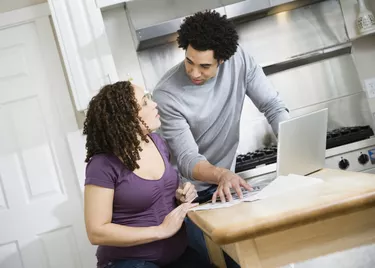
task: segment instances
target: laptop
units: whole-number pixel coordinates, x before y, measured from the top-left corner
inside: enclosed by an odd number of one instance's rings
[[[284,121],[279,124],[278,144],[277,157],[277,176],[287,176],[288,174],[307,175],[315,172],[323,168],[325,164],[326,140],[328,116],[328,109],[326,108],[321,110],[297,117]]]

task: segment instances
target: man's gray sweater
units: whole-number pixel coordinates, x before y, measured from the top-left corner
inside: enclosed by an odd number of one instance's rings
[[[241,113],[244,101],[245,95],[249,97],[258,109],[265,115],[275,134],[278,134],[278,123],[289,118],[289,114],[287,108],[280,98],[278,93],[271,84],[260,66],[255,63],[254,59],[245,53],[239,45],[237,51],[233,56],[218,67],[217,75],[202,85],[194,85],[190,80],[185,71],[184,61],[175,66],[166,73],[157,85],[153,93],[154,100],[157,102],[162,124],[160,132],[169,145],[172,155],[175,159],[180,173],[186,178],[192,180],[198,191],[208,188],[211,184],[193,180],[192,175],[194,166],[201,160],[207,160],[213,165],[233,170],[236,153],[239,141],[239,132]]]

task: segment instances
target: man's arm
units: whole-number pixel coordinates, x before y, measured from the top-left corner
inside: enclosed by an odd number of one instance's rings
[[[166,93],[159,90],[154,91],[154,99],[158,105],[158,109],[161,116],[161,129],[163,137],[165,138],[170,148],[172,153],[177,159],[178,168],[184,177],[214,184],[218,184],[218,189],[213,196],[213,202],[215,202],[218,195],[222,201],[233,199],[229,189],[234,188],[239,196],[242,196],[241,186],[251,191],[251,187],[241,178],[229,170],[217,167],[209,163],[205,157],[199,153],[199,149],[191,132],[190,127],[186,120],[179,111],[174,107],[179,107],[179,104],[170,96]]]
[[[214,184],[218,184],[222,175],[227,170],[215,166],[209,163],[205,157],[199,153],[199,148],[191,132],[190,127],[186,120],[176,108],[180,105],[163,92],[157,91],[152,95],[157,104],[158,102],[158,109],[161,116],[161,128],[162,134],[169,146],[172,154],[176,157],[178,169],[184,177]]]
[[[200,161],[194,166],[193,171],[193,178],[197,180],[207,182],[213,184],[218,184],[221,176],[225,170],[225,169],[217,167],[211,164],[206,160],[207,161]]]
[[[217,183],[216,176],[210,173],[215,173],[217,168],[211,165],[204,156],[200,154],[198,146],[191,132],[190,127],[183,115],[181,113],[176,107],[181,107],[179,103],[171,96],[166,92],[159,90],[155,90],[153,94],[154,99],[158,105],[158,109],[161,116],[161,131],[163,137],[167,142],[171,152],[177,160],[177,165],[179,170],[184,177],[211,183]],[[209,167],[209,172],[205,171],[207,167]]]
[[[267,78],[262,69],[255,61],[253,58],[243,51],[242,51],[246,66],[247,70],[246,71],[246,93],[260,112],[264,114],[272,128],[275,135],[278,135],[279,122],[289,119],[289,112],[285,104],[281,99],[278,92],[274,88],[269,79]]]

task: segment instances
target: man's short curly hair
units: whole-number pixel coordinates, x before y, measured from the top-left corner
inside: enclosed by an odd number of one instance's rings
[[[186,18],[181,25],[179,30],[177,31],[178,35],[177,41],[180,48],[186,49],[190,45],[195,49],[201,51],[210,50],[214,50],[214,58],[218,60],[228,60],[236,51],[239,37],[233,23],[226,18],[226,15],[221,16],[219,13],[213,10],[213,11],[198,12],[191,16]]]
[[[135,92],[133,87],[129,81],[121,81],[114,84],[107,85],[102,88],[97,95],[92,98],[89,104],[86,118],[84,124],[83,134],[87,135],[86,142],[86,148],[87,152],[85,162],[88,162],[92,156],[102,153],[114,154],[123,162],[127,169],[132,171],[139,167],[136,161],[140,159],[139,154],[141,150],[139,136],[144,141],[148,142],[147,136],[142,131],[140,124],[143,124],[148,129],[144,121],[137,115],[141,108],[135,97]]]

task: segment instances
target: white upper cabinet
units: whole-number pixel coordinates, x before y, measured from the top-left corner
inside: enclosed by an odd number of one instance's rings
[[[81,111],[85,110],[92,96],[96,94],[100,88],[106,84],[116,82],[118,79],[116,68],[108,41],[100,8],[96,4],[95,0],[81,0],[77,1],[63,0],[48,0],[53,21],[60,47],[68,78],[77,110]]]

